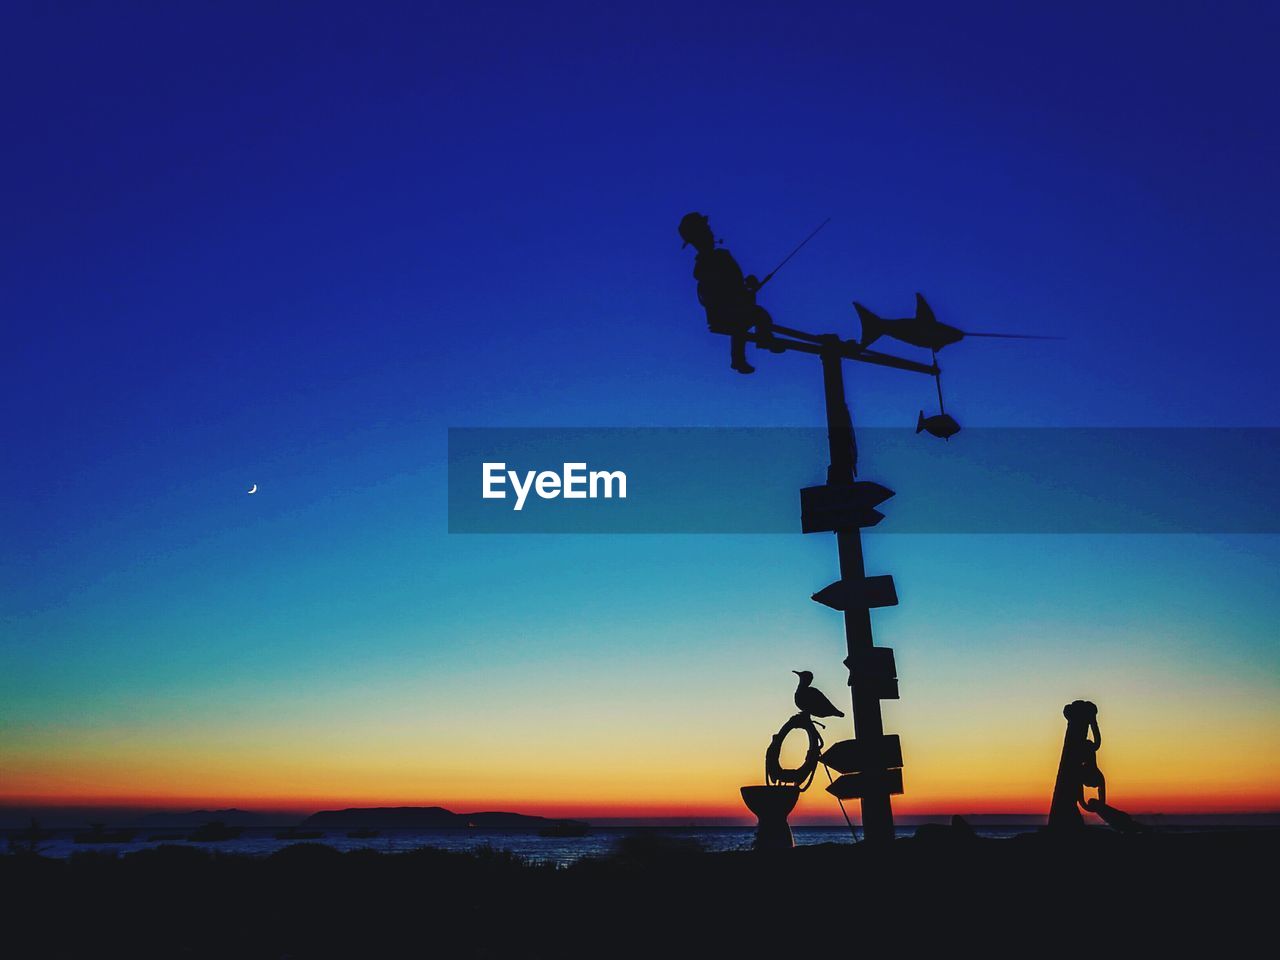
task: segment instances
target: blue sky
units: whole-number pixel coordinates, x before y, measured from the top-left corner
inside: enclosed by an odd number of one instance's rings
[[[246,743],[270,716],[285,754],[317,723],[422,731],[447,729],[477,686],[503,701],[454,747],[411,759],[418,769],[448,755],[451,795],[502,798],[481,772],[521,711],[536,718],[576,675],[583,717],[627,707],[618,735],[645,728],[646,696],[679,665],[678,691],[715,691],[706,725],[756,764],[775,712],[786,710],[788,672],[801,652],[829,690],[841,686],[839,629],[806,599],[834,573],[834,550],[813,538],[467,538],[445,534],[445,439],[448,426],[816,425],[822,421],[816,369],[805,357],[764,357],[754,378],[731,373],[723,339],[707,335],[675,223],[701,209],[746,268],[763,274],[825,216],[833,222],[761,295],[780,323],[854,335],[853,298],[894,316],[922,289],[942,319],[964,328],[1064,334],[1060,343],[967,342],[947,350],[947,404],[967,426],[1277,426],[1273,284],[1278,192],[1276,9],[1268,4],[1083,6],[886,4],[779,5],[332,5],[10,8],[3,33],[6,216],[0,290],[7,346],[1,357],[0,658],[5,755],[28,792],[94,793],[96,775],[38,766],[56,744],[122,730],[98,756],[201,756],[208,730],[244,720]],[[999,696],[1013,624],[1025,624],[1066,689],[1108,669],[1121,697],[1161,665],[1185,684],[1204,674],[1254,712],[1223,731],[1268,750],[1277,712],[1274,538],[874,538],[868,565],[896,576],[904,605],[879,620],[919,700],[936,702],[957,643],[989,670],[973,697]],[[893,371],[856,369],[848,378],[857,423],[908,426],[933,395],[928,381]],[[334,796],[363,773],[337,765],[332,780],[300,771],[297,795]],[[1231,602],[1217,619],[1185,601],[1190,586]],[[1097,648],[1064,667],[1058,637],[1081,635]],[[1198,630],[1211,631],[1212,662],[1187,661]],[[420,796],[433,784],[387,777],[383,790]],[[238,770],[250,786],[264,761],[249,756]],[[1175,714],[1178,684],[1150,710]],[[1020,589],[985,594],[1002,573]],[[1122,637],[1136,660],[1106,655]],[[1089,582],[1087,606],[1064,584]],[[1052,727],[1057,686],[1043,705]],[[892,716],[912,723],[906,698]]]

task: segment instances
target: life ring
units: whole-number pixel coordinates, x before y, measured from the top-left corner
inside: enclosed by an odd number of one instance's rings
[[[770,784],[788,784],[798,786],[801,791],[807,789],[816,771],[823,745],[823,741],[811,717],[804,713],[797,713],[787,720],[772,739],[765,756],[765,770],[766,782]],[[780,762],[781,747],[788,734],[794,730],[804,730],[808,737],[808,749],[801,765],[796,768],[783,768]]]

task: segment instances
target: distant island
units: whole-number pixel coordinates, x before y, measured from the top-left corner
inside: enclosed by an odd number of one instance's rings
[[[337,830],[350,828],[409,829],[477,828],[500,829],[541,829],[551,824],[570,822],[516,813],[495,811],[467,813],[456,813],[440,806],[420,807],[400,807],[350,808],[340,810],[320,811],[306,818],[302,824],[308,828]]]
[[[157,811],[135,818],[137,824],[146,827],[174,828],[181,827],[197,827],[213,822],[245,827],[266,826],[278,823],[283,819],[290,820],[294,818],[286,814],[272,812],[248,811],[236,808],[174,812]]]

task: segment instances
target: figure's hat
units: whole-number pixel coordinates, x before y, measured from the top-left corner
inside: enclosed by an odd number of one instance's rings
[[[678,230],[680,235],[684,241],[682,248],[687,246],[691,241],[691,235],[698,232],[707,227],[709,219],[706,215],[696,212],[692,212],[685,215],[680,222]]]

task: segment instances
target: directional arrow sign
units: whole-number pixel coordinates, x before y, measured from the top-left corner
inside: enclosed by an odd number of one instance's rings
[[[859,598],[849,582],[841,580],[833,583],[812,595],[812,599],[835,610],[842,611],[856,608],[861,600],[869,609],[897,605],[898,600],[894,583],[890,575],[865,578],[863,595]]]
[[[840,773],[847,774],[870,770],[899,767],[903,766],[900,741],[898,735],[886,735],[876,739],[856,739],[841,741],[832,745],[820,758],[821,762]]]
[[[882,485],[866,481],[862,481],[849,485],[824,485],[801,489],[802,533],[825,532],[856,527],[871,527],[884,518],[874,507],[894,494]]]
[[[836,509],[824,511],[822,513],[806,512],[802,511],[802,533],[831,532],[836,530],[873,527],[885,518],[879,511],[854,509],[844,510]]]
[[[850,799],[881,795],[886,793],[894,795],[903,793],[902,771],[898,769],[892,770],[874,771],[846,774],[838,778],[827,787],[827,791],[840,799]]]
[[[893,491],[883,485],[870,481],[858,481],[853,484],[855,494],[859,500],[861,506],[869,509],[877,506],[895,495]]]

